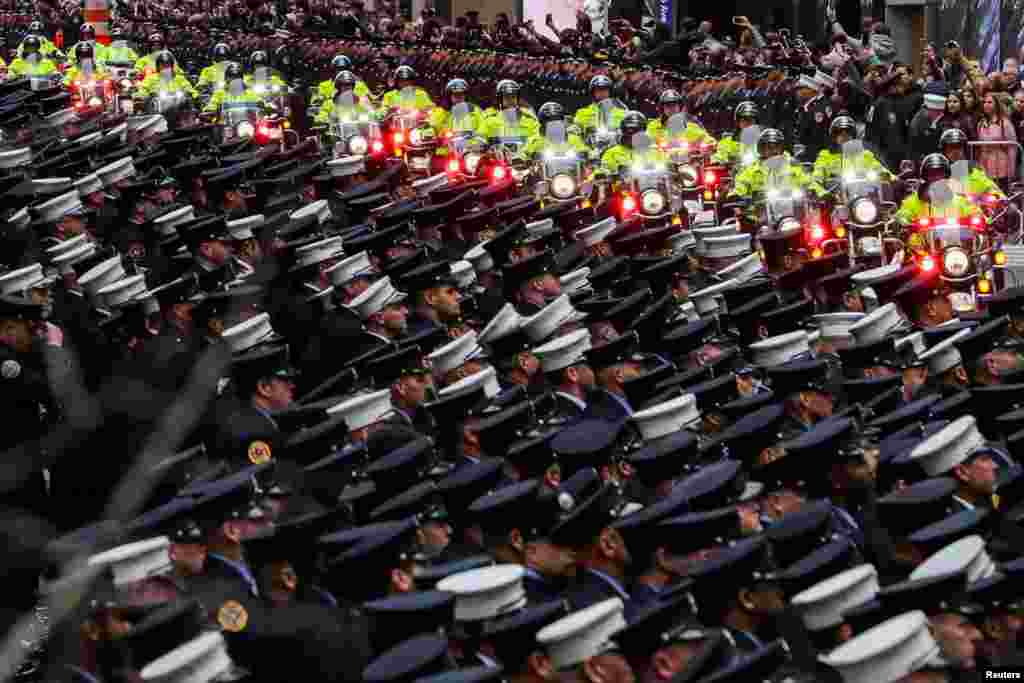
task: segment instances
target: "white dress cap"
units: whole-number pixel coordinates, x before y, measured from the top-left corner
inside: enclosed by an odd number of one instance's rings
[[[922,611],[912,611],[892,618],[856,636],[820,658],[822,662],[837,670],[845,683],[892,683],[922,668],[931,662],[938,653],[939,648],[929,631],[927,618]]]
[[[549,304],[535,314],[522,320],[522,328],[525,334],[535,343],[540,342],[548,338],[557,331],[560,326],[585,319],[586,315],[576,310],[573,306],[567,294],[562,294]]]
[[[588,267],[582,267],[564,275],[559,278],[562,293],[570,295],[579,292],[586,292],[591,291],[592,287],[589,281],[589,275],[592,270]]]
[[[969,584],[993,576],[996,567],[985,548],[985,540],[979,535],[971,535],[949,544],[932,555],[909,575],[910,580],[933,578],[961,572],[965,574]]]
[[[450,269],[451,274],[455,279],[460,289],[464,289],[472,285],[476,280],[476,274],[471,263],[466,260],[458,260],[451,264]]]
[[[36,209],[41,220],[50,221],[56,221],[69,214],[82,211],[83,207],[82,203],[77,191],[72,190],[51,199],[38,205]]]
[[[655,440],[676,432],[701,419],[701,414],[698,408],[695,395],[691,394],[684,395],[656,405],[644,410],[636,412],[632,417],[645,441]]]
[[[965,462],[973,451],[984,445],[985,439],[978,429],[975,417],[971,415],[964,415],[933,434],[913,448],[909,456],[911,460],[917,461],[930,478],[950,472],[955,466]]]
[[[537,633],[537,642],[546,649],[554,667],[558,670],[568,669],[608,650],[611,646],[612,637],[626,626],[623,601],[618,597],[608,599],[568,615],[546,626]]]
[[[332,218],[332,214],[327,200],[317,200],[295,211],[290,216],[291,220],[296,221],[314,215],[317,219],[318,224],[323,224]]]
[[[127,133],[128,129],[127,122],[125,121],[112,128],[104,134],[104,138],[109,138],[118,137],[123,145],[127,140]]]
[[[365,172],[365,162],[363,157],[359,156],[348,156],[328,161],[326,165],[332,177],[346,177]]]
[[[131,156],[127,156],[100,168],[95,171],[107,188],[111,187],[116,182],[132,177],[136,175],[136,170],[133,164],[133,160]]]
[[[136,134],[137,139],[141,140],[149,137],[167,132],[168,128],[168,124],[165,117],[161,115],[151,115],[153,116],[137,117],[128,120],[129,129]]]
[[[50,177],[46,178],[38,178],[30,180],[32,192],[48,196],[52,196],[72,190],[74,186],[72,179],[69,177]]]
[[[799,330],[772,337],[753,343],[749,347],[753,355],[752,359],[755,365],[766,367],[781,365],[801,355],[809,353],[809,339],[806,331]]]
[[[389,277],[385,276],[372,284],[363,292],[354,298],[347,306],[364,320],[379,312],[389,305],[399,303],[407,298],[406,294],[395,289],[391,282]]]
[[[858,345],[866,345],[884,340],[890,332],[903,322],[898,307],[893,301],[874,310],[849,327],[849,334],[853,335]]]
[[[367,252],[363,251],[342,260],[325,271],[335,286],[342,286],[350,282],[358,276],[371,274],[374,269]]]
[[[255,238],[253,231],[265,224],[265,216],[262,214],[255,214],[242,218],[226,222],[227,229],[232,239],[236,241],[241,241]]]
[[[90,242],[85,242],[80,244],[77,248],[70,249],[59,252],[56,256],[52,258],[52,263],[56,268],[60,269],[74,265],[91,257],[97,250],[97,244]]]
[[[391,393],[389,388],[374,392],[360,395],[337,404],[327,410],[328,414],[334,416],[341,415],[345,422],[350,432],[360,430],[380,421],[394,412],[390,397]]]
[[[904,349],[908,347],[913,350],[914,354],[919,356],[925,352],[926,348],[924,336],[923,332],[915,332],[895,341],[895,350],[905,354]]]
[[[103,190],[103,182],[96,173],[91,173],[75,181],[74,185],[81,198]]]
[[[714,238],[723,238],[731,236],[739,231],[739,226],[734,223],[727,225],[717,225],[714,227],[694,227],[691,231],[696,245],[693,252],[699,256],[703,256],[708,248],[704,241]]]
[[[938,343],[920,355],[919,359],[928,365],[929,372],[936,376],[955,368],[962,363],[962,358],[955,344],[972,333],[972,329],[965,329]]]
[[[817,92],[821,86],[819,82],[809,75],[804,74],[799,77],[797,87],[803,89],[809,89]]]
[[[448,177],[447,173],[440,173],[433,176],[413,181],[412,186],[413,191],[419,196],[427,196],[432,191],[444,188],[448,183]]]
[[[27,205],[13,214],[11,216],[8,221],[11,225],[20,228],[25,228],[31,221]]]
[[[455,593],[455,620],[461,622],[476,622],[491,619],[522,608],[527,600],[523,582],[524,571],[521,565],[503,564],[461,572],[450,576],[437,583],[437,590]]]
[[[821,339],[846,339],[851,337],[850,328],[861,321],[866,317],[864,313],[852,312],[839,312],[815,315],[811,320],[817,326]]]
[[[227,650],[227,645],[223,635],[218,631],[208,631],[146,665],[140,673],[140,678],[148,683],[209,683],[220,678],[231,670],[234,666]]]
[[[118,587],[138,582],[150,577],[169,573],[174,568],[169,554],[170,540],[165,536],[160,536],[117,547],[90,557],[88,561],[88,566],[108,568],[113,576],[114,585]]]
[[[484,246],[490,241],[486,240],[476,245],[465,253],[465,259],[470,261],[473,265],[474,269],[478,274],[490,271],[494,268],[494,264],[493,259]]]
[[[96,295],[98,300],[109,309],[117,308],[129,304],[137,297],[147,291],[147,287],[144,275],[140,274],[124,278],[99,290]]]
[[[689,249],[695,249],[697,242],[693,231],[688,230],[684,230],[671,234],[668,239],[668,245],[673,254],[680,254]]]
[[[617,223],[614,217],[608,217],[586,228],[581,229],[575,232],[574,236],[577,241],[581,241],[587,246],[593,246],[605,240],[617,227]]]
[[[806,628],[810,631],[819,631],[840,625],[844,620],[843,614],[874,599],[879,591],[878,573],[872,564],[862,564],[834,575],[798,593],[791,599],[791,603],[800,615]]]
[[[189,222],[195,219],[194,208],[191,204],[166,213],[153,219],[154,226],[159,235],[167,237],[176,234],[176,226],[182,224]]]
[[[744,233],[717,237],[708,237],[703,242],[705,251],[703,255],[707,258],[728,258],[746,255],[750,252],[751,235]]]
[[[534,348],[532,352],[539,359],[544,373],[558,371],[585,360],[585,354],[591,347],[591,332],[586,329],[579,329],[554,339],[541,346]]]
[[[486,398],[493,398],[501,392],[494,367],[489,366],[441,389],[438,393],[441,398],[446,398],[471,393],[482,386]]]
[[[479,342],[488,344],[501,339],[519,330],[521,324],[522,318],[518,313],[512,303],[506,303],[491,319],[479,334]]]
[[[120,255],[116,255],[99,263],[78,278],[78,284],[90,298],[95,297],[99,290],[123,278],[126,273],[123,267]]]
[[[760,252],[754,252],[721,270],[714,273],[721,279],[734,279],[739,283],[743,283],[764,271],[764,266]]]
[[[269,313],[265,312],[225,329],[222,333],[222,338],[228,345],[232,352],[236,354],[243,352],[275,336],[275,332],[272,327]]]
[[[314,265],[335,257],[342,254],[342,239],[339,237],[332,237],[317,241],[299,248],[295,251],[296,261],[292,269],[296,269]]]
[[[855,273],[850,277],[851,282],[859,286],[866,286],[878,281],[901,270],[900,264],[891,264],[866,270]]]
[[[552,218],[545,218],[540,220],[529,222],[525,224],[525,228],[528,235],[532,237],[542,237],[552,233],[557,230]]]
[[[436,376],[441,376],[482,355],[484,351],[479,344],[476,331],[471,331],[435,350],[427,355]]]
[[[32,161],[32,151],[30,146],[10,150],[0,151],[0,169],[9,169],[21,167],[27,167]]]
[[[723,292],[735,287],[739,284],[735,279],[731,279],[724,282],[709,286],[690,294],[690,300],[693,304],[699,316],[703,316],[715,313],[719,308],[719,304],[717,299]]]
[[[53,278],[47,278],[40,263],[35,263],[29,266],[23,267],[0,275],[0,295],[7,295],[20,293],[30,289],[49,285],[53,282]]]
[[[77,116],[75,110],[72,108],[66,108],[49,115],[44,118],[44,123],[46,126],[53,127],[63,126],[75,121]]]

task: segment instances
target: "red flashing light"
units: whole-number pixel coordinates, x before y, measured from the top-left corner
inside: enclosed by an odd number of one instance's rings
[[[929,272],[933,271],[936,267],[936,263],[934,259],[930,256],[926,256],[921,260],[920,265],[922,272]]]
[[[382,141],[378,140],[374,140],[371,147],[373,153],[382,153],[384,150],[384,145]]]
[[[704,175],[704,181],[706,185],[713,185],[717,180],[716,174],[712,171],[706,171]]]
[[[395,144],[398,145],[402,144],[404,140],[404,133],[399,131],[399,132],[394,133],[393,139]]]
[[[824,228],[820,225],[814,225],[811,231],[811,237],[813,241],[817,242],[822,240],[825,236],[825,232]]]
[[[983,221],[981,216],[975,216],[971,217],[971,226],[979,227],[983,225]]]
[[[454,173],[458,172],[460,169],[460,164],[458,159],[454,158],[449,160],[447,167],[449,172]]]
[[[502,166],[498,165],[499,166],[495,166],[492,172],[492,178],[499,181],[505,179],[507,173],[506,169]]]
[[[631,195],[627,195],[623,197],[622,204],[623,211],[627,213],[631,213],[635,211],[637,207],[636,199]]]
[[[920,219],[919,219],[918,223],[921,227],[926,228],[930,226],[931,222],[929,218],[925,217],[924,217]]]

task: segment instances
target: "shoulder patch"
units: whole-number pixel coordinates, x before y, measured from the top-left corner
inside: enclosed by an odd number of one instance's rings
[[[270,461],[272,456],[271,446],[263,441],[253,441],[249,446],[247,452],[248,459],[254,464],[260,465]]]
[[[248,614],[245,608],[238,602],[233,600],[229,600],[222,605],[218,610],[217,615],[217,620],[220,626],[226,631],[236,633],[243,631],[246,627],[248,622]]]
[[[5,379],[14,379],[20,376],[21,372],[21,366],[18,361],[9,359],[0,364],[0,374]]]

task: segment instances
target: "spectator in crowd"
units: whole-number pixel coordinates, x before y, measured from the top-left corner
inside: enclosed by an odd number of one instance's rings
[[[980,142],[1001,143],[1016,143],[1017,136],[1009,116],[1009,112],[1005,110],[1002,98],[987,92],[982,101],[982,114],[979,120],[977,131],[977,138]],[[1016,175],[1017,151],[1013,144],[981,146],[977,152],[977,159],[986,174],[1006,189],[1012,177]]]

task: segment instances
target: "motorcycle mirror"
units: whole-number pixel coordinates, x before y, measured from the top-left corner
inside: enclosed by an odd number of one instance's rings
[[[564,143],[567,137],[565,123],[561,121],[552,121],[547,124],[545,130],[546,140],[553,145],[560,145]]]

